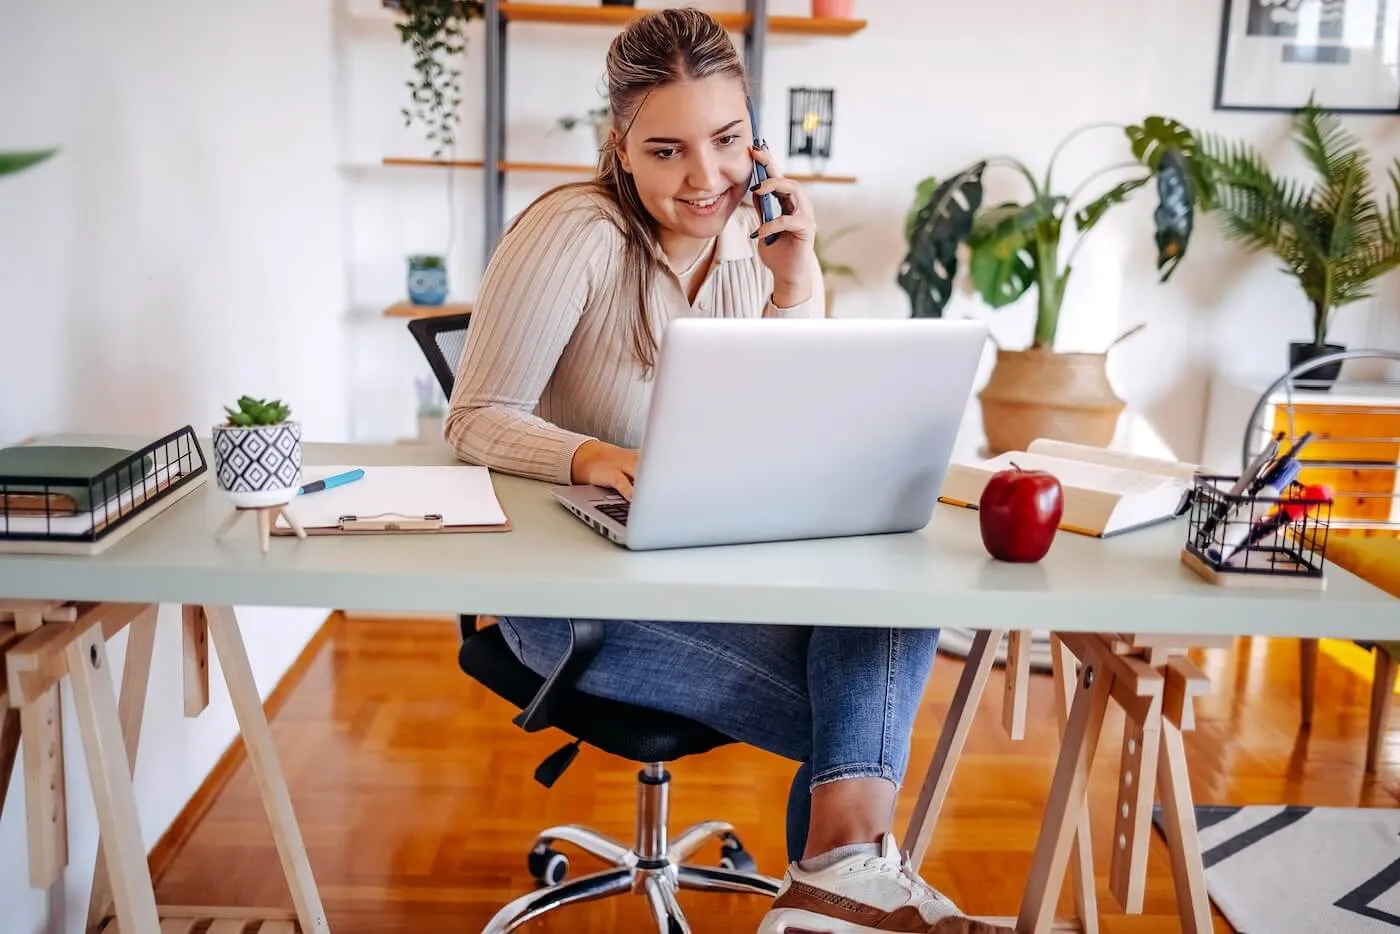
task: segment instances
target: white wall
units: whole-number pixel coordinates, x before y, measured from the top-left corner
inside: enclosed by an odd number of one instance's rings
[[[189,423],[205,434],[226,403],[244,392],[288,399],[310,440],[340,440],[346,435],[342,182],[336,171],[332,13],[329,1],[170,2],[138,0],[106,4],[58,0],[41,4],[0,3],[0,150],[61,146],[61,154],[42,166],[0,180],[0,445],[37,433],[88,431],[154,436]],[[237,733],[212,649],[210,708],[196,720],[182,717],[178,608],[163,608],[136,779],[141,828],[148,845],[159,837]],[[75,934],[83,929],[97,835],[80,740],[65,684],[65,748],[69,794],[70,864],[61,882],[48,892],[28,889],[22,772],[17,767],[0,827],[0,896],[5,934]],[[324,618],[323,611],[239,609],[259,689],[265,697]],[[124,656],[125,634],[108,644],[116,667]]]
[[[1096,121],[1135,122],[1154,112],[1259,143],[1281,165],[1292,164],[1284,116],[1212,111],[1221,0],[1082,0],[1053,4],[1006,0],[932,4],[924,0],[857,0],[856,11],[870,26],[849,39],[772,37],[763,95],[769,141],[781,147],[789,86],[810,85],[836,88],[835,140],[829,173],[859,175],[859,186],[814,185],[809,188],[827,230],[855,223],[867,240],[845,237],[832,255],[857,267],[861,285],[843,282],[835,306],[841,316],[903,316],[908,300],[894,282],[904,249],[902,223],[916,181],[929,174],[944,175],[983,156],[1008,153],[1025,161],[1040,176],[1055,145],[1076,126]],[[1309,336],[1309,313],[1294,284],[1265,257],[1250,257],[1220,240],[1214,220],[1200,222],[1187,260],[1169,285],[1157,285],[1151,229],[1152,191],[1111,213],[1079,256],[1059,334],[1061,349],[1098,349],[1141,320],[1150,326],[1114,350],[1110,375],[1134,414],[1125,421],[1123,444],[1191,459],[1199,454],[1208,379],[1215,370],[1279,373],[1287,366],[1287,340]],[[428,152],[418,128],[405,129],[398,115],[410,62],[375,0],[350,0],[342,38],[344,149],[351,221],[352,289],[371,306],[402,294],[402,254],[447,243],[446,174],[435,170],[367,168],[386,154],[423,156]],[[592,156],[586,131],[549,132],[556,117],[594,107],[610,30],[516,24],[509,32],[508,157],[526,160],[588,162]],[[413,351],[398,344],[397,325],[366,325],[353,364],[364,399],[355,428],[377,438],[411,433],[412,392],[403,367],[414,365]],[[452,277],[457,297],[470,300],[480,273],[480,172],[456,172]],[[1339,316],[1336,338],[1352,344],[1400,346],[1394,280],[1384,285],[1376,313],[1354,306]],[[1120,133],[1100,130],[1078,138],[1058,162],[1062,190],[1127,154]],[[482,31],[475,23],[470,32],[459,158],[480,158]],[[1034,302],[993,313],[973,297],[963,297],[951,313],[985,317],[1006,347],[1029,342]],[[1370,143],[1383,163],[1400,153],[1400,119],[1351,116],[1348,123]],[[508,189],[508,212],[565,176],[513,176]],[[988,198],[1025,197],[1014,174],[998,168],[988,174]],[[971,452],[981,438],[974,402],[960,449]],[[769,0],[773,13],[806,13],[808,0]],[[707,10],[741,9],[741,0],[713,0]],[[402,355],[390,362],[386,346]]]

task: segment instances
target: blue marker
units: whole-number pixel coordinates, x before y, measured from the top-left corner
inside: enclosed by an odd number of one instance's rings
[[[299,488],[298,495],[313,493],[351,483],[364,477],[365,471],[359,467],[349,471],[309,483]]]

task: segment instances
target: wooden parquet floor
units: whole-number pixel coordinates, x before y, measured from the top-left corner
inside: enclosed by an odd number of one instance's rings
[[[461,674],[455,663],[456,631],[447,624],[423,621],[347,621],[336,615],[327,638],[271,723],[334,934],[478,931],[499,904],[532,886],[524,856],[536,830],[555,822],[584,822],[629,842],[634,814],[635,767],[586,748],[553,791],[537,785],[530,776],[537,762],[564,742],[559,733],[524,734],[509,722],[516,710]],[[1369,685],[1324,655],[1320,662],[1316,719],[1309,734],[1298,731],[1297,644],[1286,640],[1239,640],[1233,648],[1196,656],[1216,687],[1198,709],[1199,728],[1187,738],[1196,802],[1395,806],[1400,794],[1400,743],[1387,744],[1377,776],[1368,780],[1362,769]],[[1000,728],[1001,673],[994,670],[923,873],[974,914],[1015,915],[1052,773],[1057,737],[1049,676],[1033,678],[1027,740],[1013,743]],[[251,774],[242,763],[156,881],[162,903],[284,906],[291,904]],[[734,821],[762,869],[780,876],[783,864],[783,810],[792,764],[737,745],[673,764],[672,827],[714,817]],[[1096,868],[1104,934],[1178,932],[1164,845],[1154,837],[1144,914],[1125,917],[1108,892],[1108,846],[1122,719],[1109,716],[1090,788]],[[528,925],[526,932],[654,931],[639,897],[623,897],[572,908]],[[758,898],[681,893],[696,933],[753,931],[765,907]],[[955,659],[939,657],[911,749],[916,768],[927,762],[962,664]],[[901,796],[895,829],[901,832],[918,788],[916,776]],[[590,871],[594,861],[579,855],[572,872]]]

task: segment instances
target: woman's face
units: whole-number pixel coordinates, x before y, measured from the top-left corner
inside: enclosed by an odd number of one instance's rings
[[[643,101],[619,150],[622,167],[632,176],[644,206],[661,226],[675,234],[700,238],[717,236],[743,198],[747,197],[752,173],[750,146],[753,139],[742,82],[732,77],[714,77],[672,84],[653,90]]]

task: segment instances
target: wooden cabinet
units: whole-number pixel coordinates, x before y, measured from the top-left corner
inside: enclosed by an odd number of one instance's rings
[[[1303,390],[1274,392],[1263,405],[1258,404],[1270,381],[1222,377],[1212,386],[1201,460],[1208,470],[1237,475],[1246,454],[1256,452],[1272,436],[1283,433],[1285,445],[1309,431],[1313,434],[1300,456],[1304,465],[1299,481],[1329,485],[1334,495],[1329,535],[1397,536],[1400,526],[1400,387],[1392,384],[1338,384],[1331,391]]]

